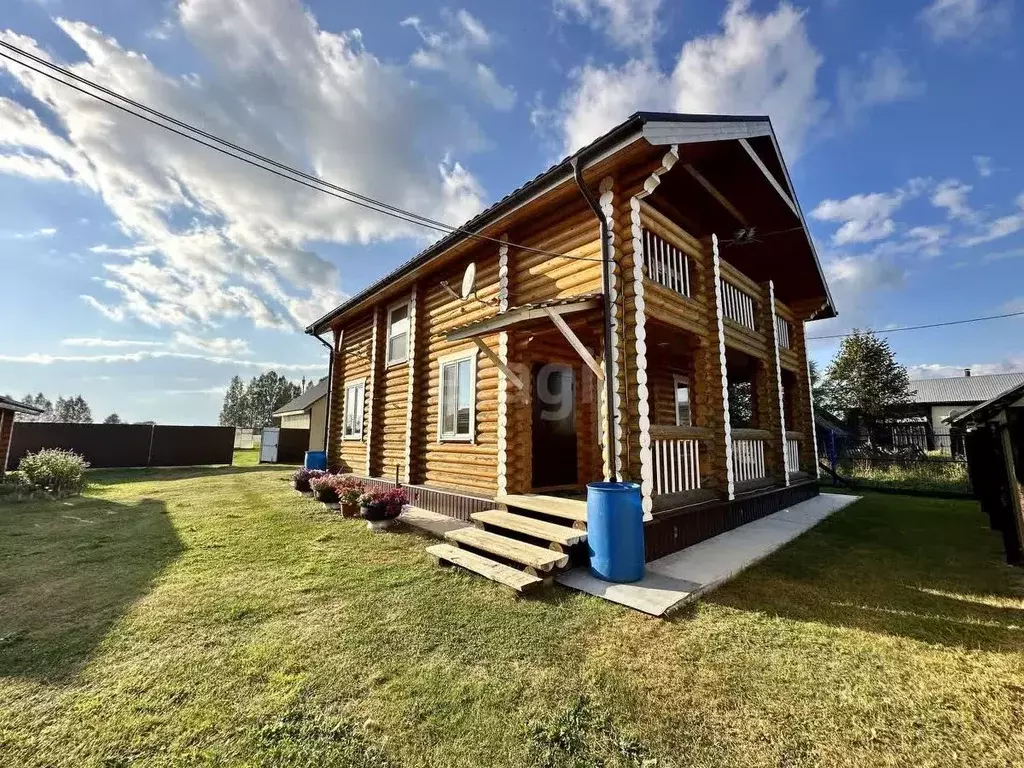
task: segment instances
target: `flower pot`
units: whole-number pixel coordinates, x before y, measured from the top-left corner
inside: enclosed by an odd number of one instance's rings
[[[311,489],[310,490],[309,479],[303,480],[293,480],[292,482],[293,488],[297,491],[301,493],[309,493]]]
[[[387,506],[383,504],[373,504],[371,505],[364,505],[360,507],[360,513],[363,518],[369,521],[381,521],[390,519],[387,510]]]
[[[394,517],[375,520],[373,519],[367,519],[367,525],[368,529],[374,532],[379,532],[391,527],[395,521]]]
[[[353,502],[347,503],[342,502],[340,505],[340,510],[343,516],[347,518],[354,518],[360,514],[360,508],[358,504]]]
[[[331,507],[336,507],[339,500],[336,491],[332,488],[324,488],[314,492],[314,497],[319,501]]]

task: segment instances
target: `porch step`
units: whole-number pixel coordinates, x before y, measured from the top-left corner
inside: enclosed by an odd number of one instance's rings
[[[444,535],[446,540],[486,552],[520,564],[536,571],[544,572],[563,567],[569,562],[569,555],[529,544],[472,527],[450,531]]]
[[[496,562],[478,554],[446,544],[435,544],[425,550],[440,564],[447,563],[454,564],[511,588],[516,591],[522,593],[545,584],[546,580],[509,566]]]
[[[587,536],[586,532],[581,530],[499,510],[489,510],[470,514],[471,519],[478,524],[516,532],[537,539],[550,542],[561,547],[570,547],[586,540]]]
[[[507,495],[495,497],[495,502],[510,508],[524,509],[545,515],[571,521],[575,527],[587,525],[586,502],[582,501],[538,494],[522,494],[520,495]]]

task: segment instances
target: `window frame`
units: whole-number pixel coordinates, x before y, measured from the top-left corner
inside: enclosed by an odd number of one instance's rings
[[[693,427],[692,389],[689,377],[681,374],[673,374],[673,383],[672,396],[675,426],[689,427]],[[686,385],[687,393],[687,404],[689,415],[689,424],[681,424],[679,416],[678,392],[680,384]]]
[[[365,403],[366,391],[365,389],[366,377],[362,377],[345,381],[343,386],[344,390],[342,420],[342,428],[341,432],[343,441],[363,441],[363,437],[365,422]],[[358,422],[359,429],[358,433],[347,433],[347,419],[350,389],[358,388],[360,393],[359,400],[359,406],[360,418]]]
[[[438,391],[437,443],[465,443],[476,444],[476,401],[477,379],[477,361],[478,349],[472,348],[452,353],[438,358]],[[443,430],[444,410],[444,370],[446,366],[459,363],[468,360],[470,367],[469,380],[470,384],[469,398],[470,406],[468,435],[453,434],[445,434]]]
[[[411,338],[411,299],[406,299],[390,305],[387,309],[386,317],[385,342],[385,367],[389,367],[402,364],[408,362],[409,343]],[[395,335],[392,332],[392,316],[395,311],[404,307],[406,310],[406,316],[404,319],[406,324],[405,331],[406,341],[405,350],[405,354],[400,358],[391,359],[391,342]]]

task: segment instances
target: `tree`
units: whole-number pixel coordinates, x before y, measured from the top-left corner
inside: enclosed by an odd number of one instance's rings
[[[906,368],[897,362],[888,342],[875,336],[872,332],[855,331],[843,340],[837,353],[826,371],[820,394],[823,408],[848,421],[853,417],[859,417],[869,424],[908,404],[912,395]]]
[[[233,377],[226,392],[220,416],[220,425],[259,429],[273,424],[272,413],[301,394],[301,387],[273,371],[269,371],[252,379],[245,385],[237,375]]]
[[[272,413],[276,410],[301,394],[299,386],[273,371],[269,371],[252,379],[246,387],[245,396],[246,409],[248,414],[248,426],[255,428],[273,425]]]
[[[809,370],[809,377],[811,385],[812,395],[813,401],[816,407],[820,405],[824,410],[828,410],[824,403],[823,382],[816,361],[808,360]]]
[[[54,410],[53,420],[57,422],[70,423],[93,423],[90,407],[81,395],[77,395],[69,398],[58,397]]]
[[[112,413],[105,418],[102,423],[105,424],[122,424],[123,422],[119,415],[115,412],[116,413]]]
[[[226,392],[219,420],[220,425],[225,426],[245,427],[247,418],[245,399],[245,388],[240,376],[234,375]]]
[[[31,406],[41,409],[43,413],[38,415],[34,415],[19,413],[15,413],[15,421],[43,422],[53,421],[53,406],[50,400],[48,399],[40,392],[34,396],[30,394],[25,395],[20,401],[25,404]]]

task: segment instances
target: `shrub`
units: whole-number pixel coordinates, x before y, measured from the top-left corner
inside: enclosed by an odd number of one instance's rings
[[[292,476],[292,484],[295,489],[303,492],[311,491],[310,481],[317,477],[328,474],[323,470],[314,470],[303,468],[299,468]]]
[[[401,488],[394,488],[386,491],[372,491],[364,493],[360,496],[358,502],[361,507],[380,512],[386,517],[393,518],[398,516],[409,500],[405,491]]]
[[[324,491],[332,487],[334,480],[334,476],[326,472],[317,470],[309,478],[309,488],[315,493],[319,491]]]
[[[351,505],[358,504],[360,498],[364,491],[364,485],[354,478],[336,476],[334,486],[339,499],[342,504]]]
[[[36,453],[30,453],[22,458],[19,467],[20,471],[33,487],[45,490],[58,497],[80,494],[86,484],[84,471],[90,464],[81,456],[72,451],[67,451],[60,449],[43,449]]]

